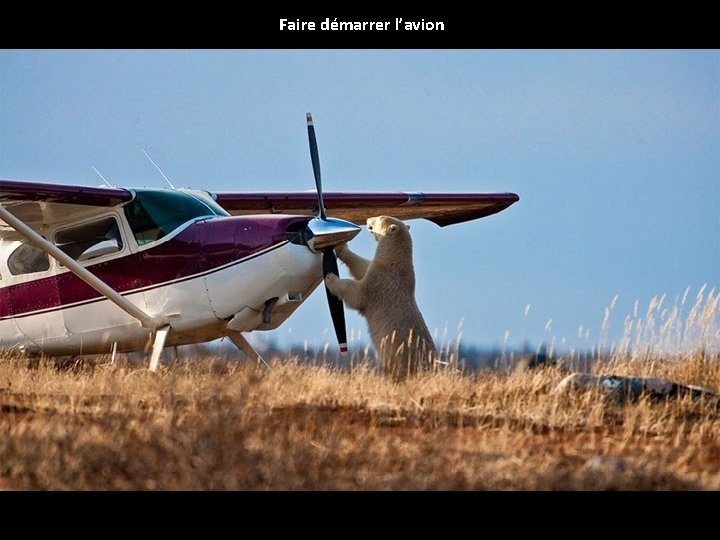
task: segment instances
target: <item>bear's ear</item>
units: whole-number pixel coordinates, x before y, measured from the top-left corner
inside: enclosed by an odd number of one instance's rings
[[[410,229],[410,225],[407,225],[406,223],[406,227],[409,232]]]

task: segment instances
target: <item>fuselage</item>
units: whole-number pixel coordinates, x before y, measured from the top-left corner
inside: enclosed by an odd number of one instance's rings
[[[288,242],[287,228],[309,222],[307,216],[261,215],[232,217],[202,194],[161,190],[138,190],[133,201],[122,206],[98,210],[94,215],[51,223],[40,233],[104,282],[149,315],[166,317],[172,328],[166,346],[207,341],[224,336],[230,322],[234,331],[270,330],[279,326],[322,281],[321,256],[302,245]],[[105,353],[116,347],[118,351],[144,350],[152,332],[46,253],[19,239],[0,242],[0,349],[17,349],[27,354],[65,355]],[[270,299],[279,299],[269,317],[263,318],[263,310]]]

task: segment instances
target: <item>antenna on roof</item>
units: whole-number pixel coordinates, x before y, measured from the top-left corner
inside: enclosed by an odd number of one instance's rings
[[[169,185],[173,190],[177,189],[172,183],[170,180],[161,169],[144,149],[141,149],[142,151],[148,159],[155,167]]]
[[[95,167],[96,166],[92,166],[91,168],[102,180],[108,187],[115,188],[116,186],[109,182]]]

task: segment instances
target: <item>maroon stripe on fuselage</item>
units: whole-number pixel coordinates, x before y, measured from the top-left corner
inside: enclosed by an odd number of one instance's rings
[[[92,273],[120,293],[136,292],[161,286],[167,283],[186,279],[210,272],[223,266],[249,259],[274,246],[278,246],[287,241],[285,231],[290,224],[299,221],[307,221],[308,217],[258,215],[260,216],[217,218],[192,224],[174,237],[155,247],[117,259],[96,264],[87,267]],[[0,288],[0,318],[17,317],[43,310],[55,309],[70,305],[103,299],[100,294],[70,271],[57,275]]]

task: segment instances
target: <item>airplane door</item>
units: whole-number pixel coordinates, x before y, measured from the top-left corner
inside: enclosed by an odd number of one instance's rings
[[[171,315],[187,321],[191,320],[213,318],[205,290],[203,274],[207,269],[206,258],[203,248],[203,227],[190,226],[170,241],[153,248],[141,252],[141,268],[146,270],[142,274],[144,280],[143,287],[147,312],[154,316]]]
[[[138,321],[123,310],[102,296],[79,278],[70,272],[66,272],[58,276],[60,296],[66,306],[63,310],[64,327],[70,334],[79,334],[128,325],[135,325]]]

